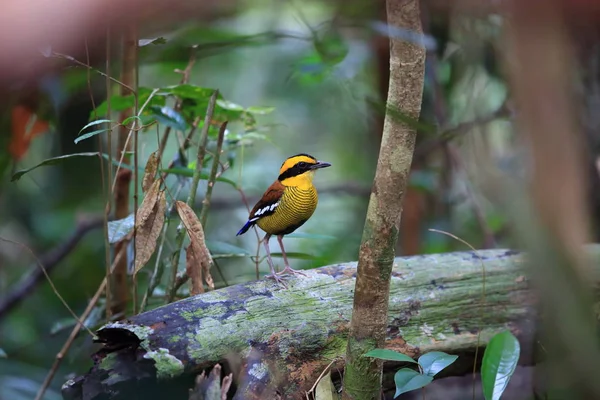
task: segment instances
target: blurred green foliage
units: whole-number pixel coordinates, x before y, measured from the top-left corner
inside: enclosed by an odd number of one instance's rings
[[[216,182],[206,229],[208,247],[218,261],[220,272],[212,271],[217,287],[255,279],[256,236],[251,232],[239,238],[234,235],[248,217],[240,191],[248,198],[250,208],[277,176],[282,161],[290,155],[305,152],[332,163],[333,167],[319,173],[315,182],[321,197],[316,214],[296,233],[286,238],[286,248],[295,268],[309,268],[356,259],[380,140],[380,126],[385,108],[377,81],[381,63],[372,48],[375,32],[368,23],[378,15],[374,9],[348,11],[347,21],[326,3],[312,2],[297,7],[257,5],[239,9],[236,14],[209,24],[191,24],[141,41],[138,96],[110,93],[111,120],[116,122],[117,112],[147,103],[138,121],[145,126],[139,136],[140,171],[149,155],[157,149],[166,126],[172,129],[160,170],[167,173],[168,200],[185,199],[195,164],[198,133],[186,152],[178,149],[197,116],[203,118],[212,90],[220,89],[214,119],[219,122],[229,121],[222,160],[229,166]],[[103,126],[85,126],[91,121],[105,118],[108,107],[102,90],[104,78],[93,73],[88,85],[87,71],[65,61],[49,92],[55,111],[51,118],[53,131],[34,140],[25,158],[8,167],[0,187],[0,236],[23,242],[40,255],[59,245],[75,228],[79,217],[104,213],[106,189],[113,184],[103,179],[95,152],[107,153],[107,134],[103,128],[83,140],[81,136]],[[439,62],[429,66],[422,120],[409,122],[428,138],[435,138],[449,128],[494,111],[507,95],[503,83],[482,56],[479,39],[472,32],[483,32],[489,42],[498,34],[495,20],[476,20],[476,28],[466,23],[452,29],[443,21],[434,21],[433,37],[438,41]],[[482,140],[489,144],[500,162],[506,154],[511,135],[502,123],[488,123],[486,133],[471,141],[462,136],[466,146],[465,168],[455,168],[436,152],[411,176],[411,187],[423,195],[421,222],[416,233],[423,253],[456,250],[456,241],[428,232],[428,228],[446,229],[478,247],[482,245],[481,221],[476,218],[473,207],[481,207],[486,223],[501,244],[505,220],[483,193],[473,193],[471,167],[479,164],[470,155]],[[1,320],[0,335],[7,359],[0,359],[0,399],[31,399],[74,323],[70,316],[45,282],[26,295],[23,302]],[[99,230],[89,233],[52,274],[55,285],[77,314],[82,312],[101,281],[105,271],[103,233]],[[13,290],[37,265],[25,252],[0,242],[0,294]],[[71,373],[81,373],[91,365],[92,341],[83,331],[61,366],[45,399],[57,399],[60,386]],[[161,261],[168,259],[173,247],[177,218],[171,214]],[[193,47],[196,59],[188,83],[178,84],[182,76],[173,70],[185,70]],[[148,307],[162,305],[165,291],[166,272]],[[200,207],[212,158],[207,154],[196,209]],[[144,293],[155,259],[139,273],[140,293]],[[86,323],[92,330],[103,323],[102,304]],[[218,128],[210,126],[208,151],[215,150]],[[445,103],[447,121],[440,121],[434,109],[437,102]],[[61,164],[33,170],[34,165],[55,163],[58,156]],[[433,98],[436,85],[442,86],[442,98]],[[8,132],[8,119],[2,114],[1,125]],[[91,153],[92,157],[68,156],[76,153]],[[0,160],[9,160],[4,145]],[[260,266],[262,275],[268,270],[265,261]],[[175,110],[176,98],[181,100],[181,109]]]

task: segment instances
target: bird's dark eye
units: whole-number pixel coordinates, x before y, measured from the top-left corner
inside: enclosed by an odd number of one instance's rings
[[[300,168],[305,168],[307,166],[306,162],[300,162],[296,165]]]

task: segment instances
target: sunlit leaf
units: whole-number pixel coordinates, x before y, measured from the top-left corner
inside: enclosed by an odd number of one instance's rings
[[[108,119],[101,119],[99,120],[95,120],[87,124],[82,128],[80,129],[79,134],[88,128],[101,124],[110,123],[108,124],[112,123],[112,121]]]
[[[240,257],[248,256],[250,254],[244,249],[225,242],[217,241],[206,241],[206,245],[209,250],[214,258]]]
[[[270,106],[261,107],[251,106],[246,109],[247,112],[254,114],[261,115],[265,115],[270,113],[274,111],[276,107],[268,107]]]
[[[133,229],[134,225],[134,215],[133,213],[122,219],[108,222],[108,235],[109,243],[113,244],[118,242],[125,238]]]
[[[486,400],[499,400],[507,386],[517,366],[520,354],[520,345],[516,337],[510,331],[504,331],[492,337],[487,346],[484,353],[481,369],[482,382],[484,395]]]
[[[220,99],[218,100],[217,101],[217,105],[224,109],[228,110],[239,111],[243,112],[245,109],[244,107],[235,103],[225,100]]]
[[[401,362],[418,363],[414,359],[406,355],[392,350],[386,349],[374,349],[362,355],[365,357],[369,357],[393,361]]]
[[[407,368],[403,368],[395,373],[394,379],[396,386],[396,390],[394,398],[398,397],[400,394],[419,389],[427,385],[433,381],[433,377],[426,375],[421,374],[411,369]]]
[[[99,134],[105,132],[109,131],[111,128],[106,128],[98,130],[97,130],[90,132],[87,133],[77,137],[74,141],[75,145],[76,144],[86,139],[90,138]]]
[[[457,360],[458,356],[454,355],[450,355],[443,352],[434,351],[424,354],[420,357],[418,361],[422,368],[425,375],[434,376]]]
[[[143,47],[151,44],[154,45],[159,45],[166,44],[167,40],[163,37],[157,37],[159,38],[143,39],[139,39],[138,41],[138,45],[139,47]]]
[[[176,130],[183,131],[187,130],[187,124],[185,120],[182,115],[170,107],[165,106],[161,107],[157,106],[150,106],[149,110],[154,118],[160,123],[170,127]]]

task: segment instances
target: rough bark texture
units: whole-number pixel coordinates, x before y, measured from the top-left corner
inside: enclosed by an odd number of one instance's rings
[[[380,399],[383,363],[378,360],[362,357],[364,353],[383,344],[385,340],[387,321],[390,279],[399,229],[402,203],[406,189],[416,138],[416,131],[387,113],[385,120],[382,140],[376,173],[367,213],[360,251],[354,305],[347,349],[343,399]],[[390,39],[390,74],[387,107],[401,110],[405,114],[414,119],[419,119],[424,81],[425,48],[414,43]],[[422,33],[418,0],[387,0],[387,19],[389,25],[412,31],[418,35]]]
[[[308,277],[292,278],[286,291],[267,279],[234,286],[182,300],[139,315],[123,322],[106,325],[96,333],[104,347],[93,356],[95,364],[88,374],[69,381],[62,387],[65,399],[127,399],[167,393],[174,398],[183,398],[193,386],[194,375],[220,361],[226,373],[233,372],[237,387],[236,398],[245,399],[303,399],[320,374],[333,359],[339,360],[333,370],[343,367],[343,357],[346,351],[355,284],[356,262],[306,271]],[[487,295],[485,304],[481,302],[482,266],[477,254],[470,252],[396,258],[392,270],[389,315],[386,321],[385,346],[415,356],[435,349],[456,354],[466,363],[453,365],[455,375],[472,369],[472,355],[477,343],[477,332],[481,327],[481,344],[485,343],[494,334],[508,328],[519,337],[524,349],[532,340],[532,328],[535,317],[535,298],[521,269],[524,258],[513,251],[490,250],[479,252],[485,262]]]

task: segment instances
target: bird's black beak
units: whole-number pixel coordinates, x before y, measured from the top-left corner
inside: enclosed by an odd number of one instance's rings
[[[331,164],[326,162],[318,161],[317,163],[311,166],[311,170],[317,170],[315,169],[325,168],[331,166]]]

